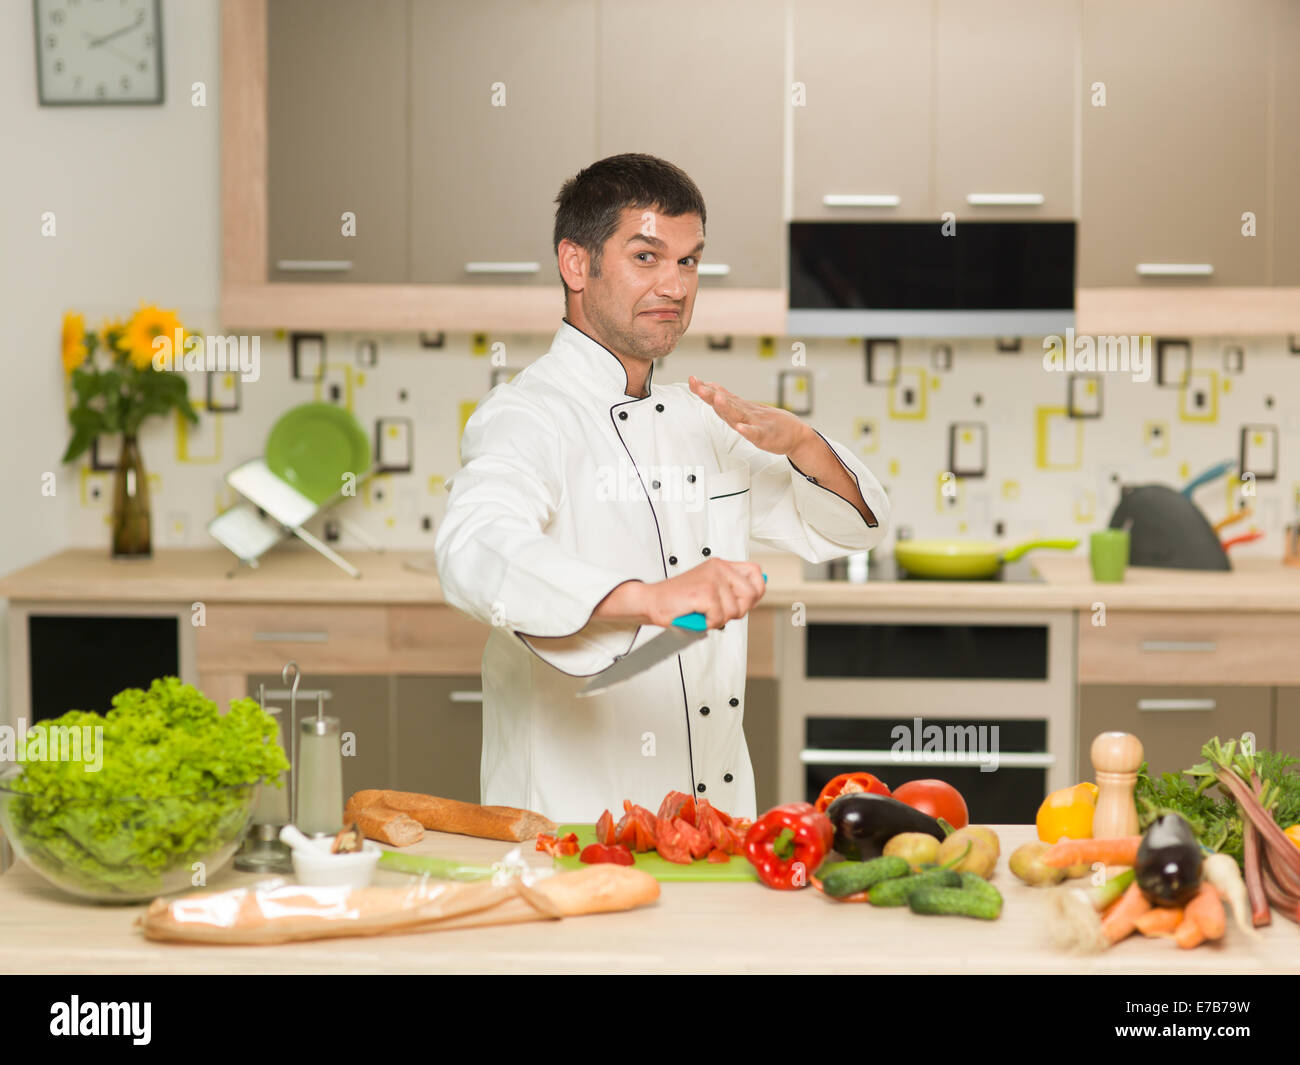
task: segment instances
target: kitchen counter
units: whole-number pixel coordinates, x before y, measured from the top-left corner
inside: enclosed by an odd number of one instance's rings
[[[1005,859],[1016,846],[1035,837],[1032,826],[997,826],[1004,850],[993,879],[1005,898],[998,921],[926,916],[828,900],[810,888],[796,892],[774,891],[753,883],[667,883],[655,905],[622,913],[408,935],[341,939],[261,947],[166,944],[144,940],[131,926],[143,907],[89,906],[61,893],[21,863],[0,877],[0,973],[257,973],[589,973],[593,972],[970,973],[1300,973],[1300,928],[1280,916],[1252,943],[1230,924],[1226,940],[1184,952],[1167,940],[1130,938],[1102,955],[1082,957],[1059,952],[1044,940],[1042,916],[1046,890],[1027,887],[1010,874]],[[498,860],[513,845],[431,832],[422,842],[404,850],[485,864]],[[212,881],[214,890],[255,882],[257,877],[227,868]],[[530,865],[550,862],[528,844],[520,845]],[[400,874],[380,872],[380,882],[410,882]]]
[[[1087,557],[1044,551],[1032,556],[1043,583],[920,580],[849,582],[805,579],[802,560],[791,554],[754,554],[769,576],[763,608],[787,608],[798,601],[806,606],[978,610],[1090,610],[1100,601],[1111,611],[1300,612],[1300,568],[1269,559],[1242,558],[1232,572],[1203,572],[1131,567],[1124,583],[1098,584],[1091,580]],[[364,575],[354,580],[310,549],[288,546],[267,554],[256,571],[245,568],[228,577],[236,560],[220,548],[161,550],[145,562],[113,562],[105,549],[69,549],[0,578],[0,597],[29,601],[184,602],[267,603],[271,602],[443,604],[441,587],[431,569],[415,572],[406,563],[431,567],[432,551],[344,552]]]

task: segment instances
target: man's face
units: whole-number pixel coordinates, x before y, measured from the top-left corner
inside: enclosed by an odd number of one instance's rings
[[[671,353],[689,325],[698,284],[698,262],[705,243],[700,215],[667,216],[654,209],[626,208],[616,233],[604,244],[599,276],[586,275],[580,295],[582,313],[599,335],[595,337],[612,350],[631,357],[652,359]]]

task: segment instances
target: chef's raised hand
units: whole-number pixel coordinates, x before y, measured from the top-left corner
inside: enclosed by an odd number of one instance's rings
[[[693,376],[689,376],[689,386],[694,394],[711,406],[717,414],[738,432],[761,450],[780,455],[788,455],[807,442],[813,431],[791,412],[742,399],[713,382],[704,382]]]
[[[765,589],[761,565],[755,562],[736,562],[715,558],[710,559],[675,578],[646,585],[645,613],[649,624],[667,628],[677,616],[694,612],[704,613],[708,628],[719,628],[731,620],[743,617],[763,596]]]

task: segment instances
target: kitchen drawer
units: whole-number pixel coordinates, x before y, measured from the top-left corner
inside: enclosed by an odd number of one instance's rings
[[[387,608],[381,605],[324,606],[300,604],[266,605],[236,605],[217,603],[206,606],[206,624],[195,631],[199,669],[205,672],[278,673],[289,659],[296,660],[304,674],[388,673]]]
[[[433,673],[459,675],[479,673],[485,644],[489,633],[489,627],[470,618],[449,606],[389,605],[388,609],[388,651],[391,671],[399,673]]]
[[[1273,743],[1277,749],[1300,759],[1300,687],[1276,689],[1276,705],[1275,732]],[[1300,767],[1294,767],[1294,771],[1300,772]]]
[[[1203,743],[1216,736],[1225,741],[1249,731],[1255,734],[1257,747],[1269,748],[1273,743],[1272,724],[1274,691],[1271,687],[1170,685],[1119,685],[1093,684],[1080,687],[1078,749],[1078,780],[1093,780],[1094,774],[1090,758],[1091,742],[1100,731],[1120,731],[1132,733],[1142,741],[1150,773],[1178,772],[1200,762]]]
[[[1127,612],[1111,611],[1104,626],[1092,626],[1089,614],[1079,617],[1079,683],[1209,684],[1300,685],[1300,656],[1295,655],[1296,638],[1300,633],[1300,614],[1234,614]]]

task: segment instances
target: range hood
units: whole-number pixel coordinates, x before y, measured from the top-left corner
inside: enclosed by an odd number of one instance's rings
[[[788,330],[790,336],[905,337],[1062,335],[1075,323],[1075,221],[958,221],[948,237],[936,221],[790,222],[788,228],[789,297]]]

